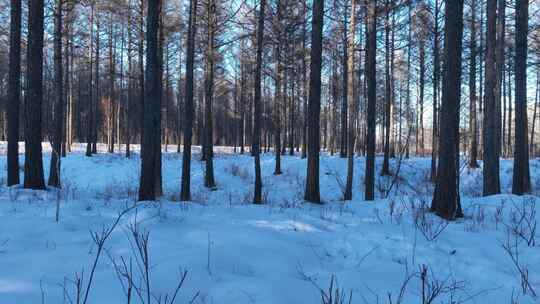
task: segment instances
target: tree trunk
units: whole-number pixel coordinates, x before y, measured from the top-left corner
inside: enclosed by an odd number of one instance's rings
[[[140,115],[140,121],[139,128],[140,140],[141,146],[143,140],[145,128],[144,127],[144,113],[145,105],[144,107],[145,87],[145,80],[144,57],[144,21],[145,0],[140,0],[138,21],[139,36],[138,51],[138,64],[139,70],[138,75],[139,101],[141,111],[139,115]]]
[[[366,35],[366,70],[367,92],[367,97],[368,101],[367,106],[367,134],[366,139],[367,151],[365,171],[365,200],[369,201],[374,200],[375,184],[375,157],[376,135],[376,18],[377,10],[376,12],[377,0],[369,0],[367,4]]]
[[[306,45],[307,35],[307,0],[303,0],[303,16],[302,39],[302,89],[303,111],[304,115],[302,133],[302,151],[301,158],[303,159],[307,157],[307,135],[308,131],[307,127],[308,123],[308,95],[307,72],[307,59],[306,61],[307,53]]]
[[[190,0],[189,19],[187,42],[185,93],[184,129],[184,141],[182,165],[181,196],[181,201],[187,201],[191,200],[190,184],[191,150],[193,128],[194,108],[194,83],[193,79],[194,69],[194,54],[196,27],[197,5],[197,0]]]
[[[425,151],[424,128],[423,120],[425,87],[425,43],[422,38],[420,38],[419,47],[420,75],[419,76],[419,121],[419,147],[420,155],[424,156]]]
[[[534,102],[534,104],[533,117],[531,130],[530,145],[530,154],[533,158],[534,157],[536,153],[535,144],[535,134],[536,122],[540,105],[540,70],[537,70],[536,78],[535,104]]]
[[[277,7],[277,17],[274,24],[278,42],[275,48],[276,72],[275,84],[274,115],[274,126],[275,132],[274,136],[275,150],[275,164],[274,175],[279,175],[282,173],[281,168],[281,112],[280,108],[283,101],[282,85],[283,71],[283,67],[281,55],[282,41],[281,23],[282,5],[282,1],[278,0]]]
[[[163,89],[163,68],[164,62],[163,57],[164,47],[164,33],[162,4],[161,1],[159,6],[158,41],[158,74],[157,76],[159,80],[159,99],[157,99],[154,109],[157,122],[154,133],[155,165],[155,196],[158,197],[162,196],[163,192],[162,187],[162,168],[161,137],[162,111]]]
[[[496,50],[496,72],[497,76],[496,80],[495,91],[496,109],[495,111],[497,127],[497,139],[498,155],[500,158],[502,150],[501,131],[502,127],[501,116],[502,88],[505,63],[505,56],[504,52],[505,44],[505,25],[506,15],[505,17],[506,0],[498,0],[497,20],[496,33],[497,31]]]
[[[431,210],[441,217],[450,220],[463,216],[460,202],[459,189],[459,115],[461,75],[461,59],[463,28],[463,0],[447,1],[445,7],[445,25],[444,60],[443,76],[440,141],[439,148],[439,159],[435,189],[432,203]]]
[[[132,65],[133,67],[132,58],[132,49],[133,45],[132,40],[132,29],[131,24],[132,20],[131,13],[131,0],[129,0],[128,3],[127,29],[128,41],[127,53],[128,57],[128,81],[127,85],[128,89],[127,94],[127,99],[125,109],[125,130],[126,152],[126,157],[130,159],[131,153],[131,122],[131,108],[133,100],[133,79],[132,81],[133,74]]]
[[[512,190],[513,194],[521,195],[530,192],[531,189],[529,163],[527,110],[527,51],[528,17],[528,0],[516,0],[516,7],[515,64],[515,135],[514,164]]]
[[[72,152],[72,147],[73,141],[75,137],[74,132],[74,115],[75,103],[73,90],[74,84],[74,55],[73,26],[73,22],[71,19],[68,28],[68,36],[66,49],[68,49],[66,59],[68,63],[65,67],[68,69],[67,73],[67,102],[66,133],[66,138],[65,143],[67,152]]]
[[[342,42],[343,46],[342,69],[342,88],[341,93],[342,97],[341,110],[341,131],[340,154],[341,159],[347,157],[348,144],[347,146],[348,128],[347,122],[348,114],[348,79],[349,73],[348,58],[350,57],[348,53],[348,41],[347,37],[348,35],[347,30],[348,16],[346,10],[343,15],[343,35]]]
[[[94,94],[95,100],[92,105],[93,107],[93,114],[92,121],[93,119],[92,130],[92,137],[91,154],[97,154],[97,141],[98,133],[97,129],[99,105],[101,101],[100,80],[100,27],[99,10],[96,13],[96,40],[95,63],[95,92]]]
[[[486,37],[487,45],[485,61],[485,78],[484,117],[483,142],[484,162],[483,195],[486,196],[500,193],[500,183],[499,154],[500,132],[497,121],[500,117],[497,104],[496,91],[497,74],[496,57],[496,16],[497,0],[487,0],[487,28]]]
[[[48,185],[54,187],[61,188],[61,182],[60,173],[61,171],[61,158],[62,136],[62,132],[64,120],[63,113],[64,108],[63,79],[62,56],[62,14],[63,0],[55,0],[54,23],[54,95],[53,118],[52,147]]]
[[[433,121],[432,138],[431,168],[430,173],[431,171],[430,177],[431,181],[435,182],[436,178],[438,142],[438,119],[439,115],[438,110],[439,97],[440,81],[440,69],[439,46],[440,33],[439,32],[439,19],[440,7],[439,0],[436,0],[434,4],[435,5],[434,14],[434,35],[433,64],[434,68],[433,73],[433,110],[432,117]]]
[[[25,104],[26,108],[25,123],[25,157],[24,180],[24,188],[37,189],[45,189],[42,154],[42,138],[41,119],[43,95],[43,62],[44,18],[44,4],[43,0],[30,0],[28,11],[28,33],[27,64],[28,90]]]
[[[94,88],[93,84],[95,76],[93,74],[93,56],[94,22],[94,17],[95,11],[94,4],[91,4],[91,8],[89,24],[90,29],[89,42],[89,60],[90,64],[89,69],[89,88],[88,93],[89,93],[87,113],[87,117],[88,123],[86,133],[87,144],[86,147],[86,156],[91,158],[92,154],[92,140],[93,136],[94,114],[93,115],[94,109]]]
[[[390,1],[386,0],[385,7],[385,75],[385,94],[384,127],[384,153],[383,164],[382,168],[381,175],[390,175],[390,168],[389,164],[390,152],[390,139],[391,117],[391,102],[390,73]]]
[[[212,112],[214,88],[214,52],[216,24],[216,7],[215,0],[209,0],[208,5],[208,22],[207,45],[206,59],[205,78],[205,126],[204,133],[205,143],[204,147],[205,153],[205,170],[204,183],[207,188],[215,188],[214,172],[213,165],[213,129]]]
[[[509,67],[508,71],[507,84],[508,108],[507,129],[506,156],[508,156],[513,153],[512,152],[512,113],[513,109],[512,104],[512,88],[511,81],[512,79],[511,70]]]
[[[241,70],[240,91],[240,115],[239,134],[239,138],[240,154],[244,154],[245,150],[245,106],[246,100],[245,96],[246,86],[246,70],[245,63],[244,59],[241,59],[240,70]]]
[[[407,71],[406,102],[406,112],[405,116],[407,123],[408,134],[411,134],[412,115],[411,110],[411,88],[410,90],[411,82],[411,69],[412,39],[412,1],[408,3],[408,40],[409,42],[407,48]],[[409,158],[410,150],[409,145],[405,145],[405,158],[407,159]]]
[[[253,201],[256,205],[262,203],[262,180],[261,176],[260,153],[261,120],[261,81],[262,59],[263,40],[264,30],[264,24],[266,0],[261,0],[259,12],[257,34],[257,48],[254,93],[254,116],[253,143],[254,151],[253,151],[255,163],[255,174],[254,197]]]
[[[347,175],[346,186],[344,194],[344,200],[352,200],[352,187],[353,183],[354,161],[355,133],[356,113],[357,115],[355,89],[355,60],[354,56],[355,52],[355,45],[354,41],[356,34],[356,0],[351,0],[352,3],[351,8],[350,32],[348,39],[348,68],[348,86],[347,84],[348,106],[348,124],[349,122],[348,130],[347,171]]]
[[[114,129],[115,113],[114,115],[115,103],[115,60],[113,52],[113,47],[116,51],[116,45],[113,45],[113,21],[112,12],[109,12],[110,19],[109,36],[109,89],[108,112],[107,118],[108,148],[108,153],[114,153],[114,147],[115,143],[114,134]]]
[[[19,135],[19,122],[20,100],[21,72],[21,0],[11,0],[10,17],[10,34],[9,67],[8,98],[8,136],[7,159],[7,185],[12,186],[20,183],[19,170],[19,151],[18,147]]]
[[[476,59],[477,55],[476,36],[476,0],[472,0],[471,4],[470,39],[469,46],[470,50],[469,75],[469,102],[470,100],[469,108],[470,112],[469,123],[469,133],[471,138],[469,168],[478,168],[477,157],[478,149],[477,144],[478,136],[477,132],[476,101],[477,97],[476,92]]]
[[[146,39],[147,46],[146,59],[145,91],[143,115],[144,119],[143,124],[144,130],[141,146],[141,172],[139,192],[139,201],[150,200],[155,200],[156,196],[156,142],[155,138],[156,132],[159,128],[158,114],[161,91],[160,66],[158,40],[159,20],[161,4],[161,0],[150,0],[148,4],[147,12]]]
[[[320,203],[319,176],[320,127],[321,85],[322,51],[323,29],[324,5],[324,0],[313,0],[312,35],[311,60],[309,94],[308,113],[309,117],[308,126],[308,159],[306,179],[306,183],[305,200],[309,202]]]

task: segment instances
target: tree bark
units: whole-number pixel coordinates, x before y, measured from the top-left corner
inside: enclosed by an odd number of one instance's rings
[[[497,140],[498,154],[500,158],[502,151],[501,129],[502,129],[501,115],[502,115],[501,105],[502,99],[502,91],[503,79],[505,63],[505,56],[504,52],[505,44],[505,24],[506,18],[505,14],[506,4],[506,0],[498,0],[497,18],[496,33],[497,31],[496,50],[496,79],[495,92],[496,108],[495,112],[497,119],[496,121],[497,125]]]
[[[54,95],[53,118],[52,147],[48,185],[54,187],[61,188],[61,179],[60,175],[61,169],[61,161],[62,133],[64,120],[63,113],[64,108],[63,79],[62,56],[62,18],[63,0],[55,0],[54,23]]]
[[[207,188],[215,188],[215,184],[213,164],[213,129],[212,112],[214,88],[214,62],[215,60],[214,55],[216,23],[216,7],[215,0],[209,0],[207,11],[208,22],[207,45],[206,57],[205,80],[205,126],[204,133],[205,143],[204,147],[205,153],[205,168],[204,183]]]
[[[109,28],[109,87],[108,113],[107,117],[108,153],[114,153],[114,147],[115,143],[114,134],[114,126],[115,116],[114,112],[115,106],[115,72],[116,74],[115,65],[115,57],[113,53],[113,49],[116,50],[116,45],[113,45],[113,21],[112,12],[109,12],[110,21]]]
[[[89,93],[87,113],[88,124],[86,132],[87,145],[86,146],[86,156],[91,158],[92,154],[92,150],[93,126],[95,124],[94,119],[94,105],[94,88],[93,84],[95,76],[93,74],[93,56],[94,22],[94,18],[95,10],[93,2],[91,8],[89,24],[90,29],[89,44],[89,60],[90,64],[89,69],[90,78],[89,83]]]
[[[536,79],[536,85],[535,98],[533,114],[533,118],[531,130],[530,145],[530,154],[533,158],[534,157],[536,153],[535,144],[535,134],[536,124],[538,113],[540,106],[540,70],[537,70]]]
[[[411,82],[411,66],[412,44],[412,0],[408,4],[408,33],[407,56],[407,75],[406,98],[406,112],[405,116],[407,123],[408,134],[411,134],[412,115],[411,110],[411,88],[410,90]],[[410,155],[410,150],[409,145],[405,145],[405,158],[408,159]]]
[[[512,189],[513,194],[521,195],[530,192],[531,188],[529,163],[527,109],[527,50],[528,18],[528,0],[516,0],[516,7],[515,64],[515,132],[514,165]]]
[[[274,175],[279,175],[282,173],[281,168],[281,112],[280,106],[283,101],[282,85],[283,71],[283,67],[281,55],[282,41],[281,23],[282,13],[282,1],[278,0],[277,7],[277,17],[274,25],[278,43],[275,47],[274,52],[275,52],[276,68],[274,107],[274,126],[275,132],[274,137],[275,151],[275,164]]]
[[[262,203],[262,180],[261,176],[260,153],[261,122],[261,80],[262,58],[265,12],[266,0],[260,0],[260,4],[258,20],[257,37],[257,47],[254,92],[254,118],[253,141],[255,168],[255,174],[254,197],[253,201],[256,205]]]
[[[476,59],[477,55],[476,34],[476,0],[472,0],[471,3],[470,38],[469,45],[470,51],[469,74],[469,109],[470,113],[469,122],[469,132],[471,138],[469,168],[478,168],[477,156],[478,150],[477,142],[478,138],[477,130],[476,103],[477,98],[476,87]]]
[[[355,52],[355,44],[354,40],[356,35],[356,0],[351,0],[352,3],[351,8],[350,28],[348,40],[348,63],[347,61],[348,71],[347,79],[348,83],[347,87],[348,89],[347,93],[348,97],[348,121],[349,125],[348,127],[347,170],[347,175],[346,186],[344,194],[344,200],[352,200],[352,187],[353,183],[354,161],[355,133],[356,113],[357,114],[355,92],[355,60],[354,56]]]
[[[341,130],[340,153],[340,157],[345,158],[348,154],[347,150],[348,150],[347,140],[348,134],[348,121],[347,123],[348,115],[348,96],[349,92],[348,87],[348,79],[349,73],[348,58],[350,57],[348,53],[348,33],[347,29],[348,17],[346,10],[343,15],[343,26],[342,30],[343,34],[342,42],[343,46],[342,69],[342,87],[341,94],[342,98],[341,109]]]
[[[161,4],[161,0],[148,0],[147,14],[146,37],[147,48],[146,57],[145,93],[144,100],[143,122],[144,130],[141,147],[141,172],[139,192],[139,201],[150,200],[155,200],[156,196],[156,140],[155,141],[156,130],[159,129],[159,116],[157,115],[159,110],[159,102],[161,99],[161,89],[160,66],[158,40],[159,20]]]
[[[193,129],[194,107],[194,84],[193,80],[194,68],[194,53],[196,29],[197,4],[197,0],[190,0],[189,19],[187,42],[186,69],[185,92],[184,130],[184,141],[182,165],[181,194],[181,201],[187,201],[191,200],[190,183],[191,149]]]
[[[440,83],[440,70],[439,41],[440,37],[439,28],[439,24],[440,4],[439,0],[435,0],[434,19],[434,24],[433,67],[434,67],[433,74],[433,110],[432,117],[433,121],[432,138],[431,168],[430,173],[431,171],[430,177],[433,182],[436,180],[437,163],[438,141],[438,119],[439,115],[438,110],[439,97]]]
[[[390,139],[391,117],[391,98],[390,75],[390,1],[386,0],[385,7],[385,75],[385,94],[384,127],[384,153],[383,164],[382,168],[381,175],[390,175],[390,168],[389,164],[390,152]]]
[[[463,0],[459,0],[451,1],[447,0],[445,7],[445,31],[444,54],[446,60],[444,61],[443,76],[440,141],[439,159],[435,189],[431,207],[431,210],[441,217],[450,220],[463,216],[460,202],[459,189],[459,115],[461,75],[461,57],[463,29]]]
[[[308,94],[307,71],[307,62],[306,58],[307,54],[306,44],[307,36],[307,0],[303,0],[303,16],[302,39],[302,91],[303,109],[304,115],[302,133],[302,151],[301,158],[303,159],[307,157],[307,138],[308,128],[307,130],[308,122]]]
[[[320,127],[321,87],[322,51],[324,6],[324,0],[314,0],[313,3],[311,60],[309,94],[308,113],[309,117],[308,126],[308,159],[306,179],[306,183],[305,200],[309,202],[320,203],[319,176]]]
[[[42,138],[41,119],[43,96],[43,62],[44,18],[44,4],[43,0],[30,0],[28,11],[28,37],[27,60],[27,79],[28,90],[25,104],[26,108],[25,123],[25,156],[24,179],[24,188],[35,189],[45,189],[42,154]]]
[[[424,157],[425,149],[425,140],[423,116],[424,108],[425,83],[425,41],[420,37],[419,46],[419,61],[420,66],[419,77],[419,120],[419,154]]]
[[[8,94],[8,136],[7,159],[7,185],[12,186],[20,183],[19,170],[19,151],[18,147],[19,135],[19,122],[21,74],[21,0],[11,0],[10,15],[10,34],[9,67]]]
[[[487,45],[485,61],[485,82],[484,113],[483,146],[484,159],[483,182],[483,195],[486,196],[500,193],[499,160],[499,155],[500,131],[497,129],[499,125],[497,121],[500,117],[497,112],[496,85],[497,80],[496,51],[496,16],[497,0],[487,0],[487,28],[486,37]]]
[[[132,53],[132,49],[133,45],[132,40],[132,29],[131,25],[132,21],[131,12],[131,0],[128,0],[128,11],[127,22],[128,48],[127,46],[128,52],[127,51],[128,59],[128,84],[127,99],[125,109],[125,130],[126,152],[126,159],[131,157],[131,121],[131,110],[133,99],[133,82],[132,78],[133,76],[133,72],[132,65],[133,67]]]
[[[365,200],[369,201],[374,200],[375,185],[374,181],[375,175],[375,167],[376,123],[376,28],[377,0],[368,0],[367,7],[366,50],[366,70],[367,92],[368,103],[367,104],[367,135],[366,137],[367,151],[365,171]]]

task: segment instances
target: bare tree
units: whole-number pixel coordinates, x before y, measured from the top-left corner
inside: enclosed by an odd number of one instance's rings
[[[478,152],[478,144],[477,146],[478,136],[477,132],[478,130],[477,124],[476,105],[477,98],[476,87],[476,68],[477,70],[476,61],[477,57],[476,32],[476,0],[471,0],[470,35],[469,45],[470,51],[469,74],[469,109],[470,113],[469,118],[469,131],[471,140],[470,147],[470,153],[469,168],[478,168],[477,156]]]
[[[205,124],[204,131],[204,144],[203,146],[205,158],[205,166],[204,185],[208,188],[214,188],[215,184],[213,164],[213,125],[212,110],[214,94],[214,76],[215,68],[214,64],[215,60],[214,55],[216,23],[217,23],[216,12],[216,5],[215,0],[209,0],[207,4],[207,15],[208,21],[207,40],[207,44],[205,68],[205,109],[204,120]]]
[[[147,42],[145,88],[143,122],[144,130],[141,147],[141,172],[139,192],[139,200],[155,200],[156,196],[156,171],[156,141],[155,136],[160,124],[158,113],[160,110],[161,91],[160,64],[158,41],[159,21],[161,6],[161,0],[153,0],[148,1],[147,14],[147,19],[146,44]]]
[[[308,125],[308,161],[306,179],[306,183],[305,200],[311,202],[320,203],[319,174],[320,128],[321,87],[322,51],[324,6],[324,0],[313,0],[312,35],[311,60],[309,93],[308,114],[309,118]]]
[[[257,47],[254,95],[254,116],[253,143],[254,151],[253,151],[255,163],[255,174],[254,197],[253,202],[257,204],[262,203],[262,184],[260,160],[260,148],[261,126],[261,80],[262,58],[264,28],[265,12],[266,0],[260,0],[257,34]]]
[[[19,160],[18,156],[19,152],[18,148],[19,134],[19,121],[21,72],[21,0],[11,0],[10,15],[10,39],[9,62],[8,102],[8,136],[7,159],[7,186],[19,184]]]
[[[28,11],[28,40],[27,63],[28,91],[25,104],[26,108],[25,123],[25,152],[24,187],[32,189],[45,189],[42,154],[41,109],[43,98],[43,51],[44,29],[44,4],[43,0],[30,0]]]
[[[64,117],[63,113],[64,107],[63,80],[62,55],[62,31],[63,29],[62,20],[63,0],[55,0],[54,25],[54,93],[53,122],[52,147],[48,185],[51,186],[61,188],[61,182],[60,176],[61,168],[61,158],[62,136]]]
[[[451,220],[463,216],[460,202],[459,189],[459,114],[462,54],[463,18],[463,0],[447,0],[445,7],[445,31],[444,54],[445,58],[443,70],[442,104],[441,107],[441,134],[439,140],[439,159],[435,189],[431,206],[431,210],[441,217]]]
[[[497,80],[496,59],[496,20],[497,0],[487,0],[487,20],[485,70],[485,88],[484,105],[483,146],[484,159],[483,182],[483,195],[485,196],[500,193],[499,160],[499,155],[500,131],[497,129],[499,125],[497,121],[500,117],[497,112],[496,85]]]
[[[357,113],[356,107],[355,85],[355,60],[354,56],[355,52],[355,43],[354,41],[356,33],[356,0],[351,0],[351,13],[350,28],[348,40],[348,63],[347,61],[348,68],[347,85],[348,89],[347,93],[348,97],[348,121],[349,125],[348,128],[347,167],[347,176],[346,187],[344,193],[344,200],[352,200],[352,186],[353,182],[354,160],[355,134],[356,113]]]
[[[516,47],[515,52],[515,135],[514,161],[514,165],[512,189],[512,193],[520,195],[529,192],[531,189],[529,163],[527,109],[527,45],[528,23],[528,12],[529,5],[528,0],[516,0],[516,28],[515,43]]]
[[[374,200],[375,182],[374,184],[375,172],[376,119],[376,16],[377,0],[369,0],[367,4],[366,35],[366,61],[367,95],[367,153],[365,170],[365,200]]]
[[[181,196],[181,200],[186,201],[191,200],[190,182],[191,162],[191,149],[193,128],[194,106],[194,85],[193,81],[194,65],[194,43],[196,31],[197,0],[190,0],[189,23],[188,27],[187,44],[186,67],[185,94],[184,133],[184,143],[182,165]]]

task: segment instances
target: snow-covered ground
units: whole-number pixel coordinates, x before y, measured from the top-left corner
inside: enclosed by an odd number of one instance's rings
[[[127,303],[125,292],[126,280],[114,268],[131,259],[134,285],[140,287],[132,296],[132,303],[146,303],[146,285],[132,230],[137,229],[140,237],[149,232],[150,279],[151,303],[164,303],[166,294],[172,295],[184,270],[187,275],[175,303],[201,303],[321,303],[321,287],[328,295],[331,279],[347,297],[352,291],[352,303],[422,303],[422,294],[436,294],[433,303],[538,303],[540,294],[540,239],[533,230],[535,222],[540,220],[540,199],[534,195],[519,197],[507,194],[511,188],[512,160],[501,160],[501,185],[505,194],[486,198],[481,197],[482,171],[463,168],[461,176],[462,202],[466,218],[447,224],[425,211],[431,200],[432,185],[429,181],[430,158],[404,159],[396,182],[387,198],[386,193],[394,179],[377,177],[376,186],[378,199],[372,203],[363,201],[364,158],[355,158],[354,201],[341,202],[341,185],[345,179],[346,159],[327,155],[321,157],[321,194],[325,204],[320,206],[302,202],[307,162],[298,156],[282,156],[283,175],[273,176],[274,157],[271,153],[262,155],[265,206],[250,205],[253,186],[253,159],[248,155],[233,154],[230,148],[216,148],[214,164],[218,189],[212,192],[203,187],[203,165],[199,160],[199,149],[195,148],[192,169],[192,192],[194,203],[179,203],[181,156],[171,151],[163,155],[164,199],[155,203],[140,203],[123,216],[106,241],[95,270],[87,303]],[[121,154],[101,153],[91,158],[85,158],[82,145],[62,161],[63,190],[34,191],[5,187],[5,154],[0,157],[1,186],[0,191],[0,303],[75,303],[77,277],[81,278],[83,299],[98,249],[91,235],[111,227],[121,211],[135,202],[140,167],[138,153],[128,160]],[[531,172],[534,191],[540,190],[540,160],[531,160]],[[43,158],[47,176],[50,155],[46,153]],[[55,222],[57,204],[60,204],[59,223]],[[398,166],[396,159],[391,162],[393,171]],[[377,158],[377,172],[383,160]]]

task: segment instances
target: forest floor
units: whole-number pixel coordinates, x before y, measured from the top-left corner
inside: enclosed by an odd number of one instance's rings
[[[84,156],[84,146],[77,145],[75,151],[62,160],[63,190],[33,191],[5,186],[5,142],[0,147],[0,170],[2,177],[0,191],[0,304],[76,303],[78,277],[82,299],[92,276],[87,303],[126,303],[128,281],[133,282],[132,303],[147,303],[147,288],[151,294],[151,303],[169,303],[184,270],[187,274],[174,303],[208,303],[321,303],[331,285],[347,298],[352,292],[352,303],[538,303],[540,296],[540,234],[534,225],[540,221],[540,160],[530,160],[534,195],[520,197],[510,195],[513,160],[501,160],[501,186],[504,194],[481,198],[482,170],[463,167],[461,171],[461,197],[465,218],[448,224],[427,212],[434,188],[429,179],[430,158],[403,159],[398,178],[376,176],[377,199],[373,202],[363,202],[364,158],[355,158],[353,200],[345,203],[341,200],[346,173],[346,159],[327,155],[321,156],[321,196],[326,204],[316,205],[302,202],[307,161],[297,156],[282,156],[283,175],[274,176],[274,157],[272,153],[262,155],[264,206],[251,205],[253,186],[253,159],[248,155],[233,154],[229,148],[216,148],[214,163],[217,189],[211,191],[203,187],[203,167],[198,149],[194,149],[192,168],[192,203],[179,203],[181,159],[172,146],[163,156],[163,197],[159,202],[134,204],[137,193],[140,164],[138,153],[127,160],[122,153],[110,154],[102,152],[90,158]],[[137,244],[143,245],[148,231],[148,280]],[[118,224],[105,241],[101,252],[96,244],[118,218]],[[45,147],[44,164],[47,178],[50,154]],[[391,163],[394,172],[399,160],[394,158]],[[383,158],[377,158],[377,174]],[[100,254],[94,272],[92,264]],[[131,262],[131,275],[125,275]],[[130,207],[120,219],[119,213]],[[59,205],[59,222],[55,220]]]

